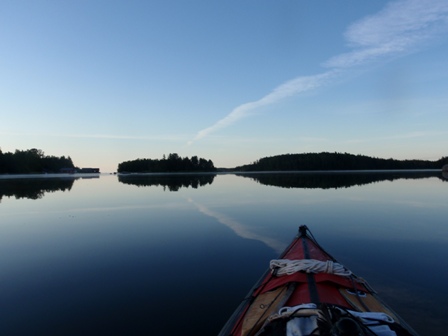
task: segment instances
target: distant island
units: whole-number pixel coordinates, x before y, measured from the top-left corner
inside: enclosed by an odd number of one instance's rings
[[[178,154],[174,153],[165,156],[161,159],[139,159],[123,162],[118,165],[118,173],[152,173],[187,172],[215,172],[216,170],[212,161],[197,157],[197,156],[181,158]]]
[[[441,169],[448,164],[448,157],[444,157],[436,161],[420,160],[401,160],[376,158],[363,155],[355,155],[347,153],[336,153],[323,152],[319,153],[286,154],[269,157],[264,157],[253,163],[233,168],[215,168],[213,162],[196,156],[182,158],[176,153],[170,154],[162,159],[139,159],[123,162],[118,165],[118,173],[161,173],[184,172],[247,172],[280,171],[320,171],[363,170],[412,170]]]
[[[442,169],[443,166],[448,164],[448,157],[444,157],[436,161],[416,160],[400,160],[375,158],[362,155],[355,155],[347,153],[333,153],[324,152],[320,153],[288,154],[262,158],[251,164],[240,166],[233,169],[235,171],[241,171],[245,172],[256,171],[327,171],[332,170],[336,171],[343,170],[410,170],[433,169]]]
[[[81,168],[75,167],[70,156],[67,157],[63,156],[59,157],[46,155],[42,150],[34,148],[26,150],[16,150],[14,153],[8,152],[3,153],[0,148],[0,174],[28,174],[63,173],[68,173],[72,174],[77,173],[99,173],[99,168]]]
[[[355,155],[347,153],[336,153],[322,152],[318,153],[286,154],[261,158],[253,163],[232,168],[215,168],[213,161],[195,156],[182,158],[176,153],[172,153],[160,159],[137,159],[119,163],[117,171],[122,174],[129,173],[178,173],[201,172],[250,172],[281,171],[321,171],[364,170],[424,170],[429,169],[442,170],[448,175],[448,156],[435,161],[425,160],[403,160],[376,158],[363,155]],[[100,173],[99,168],[79,168],[74,165],[70,157],[63,156],[59,157],[46,155],[39,149],[34,148],[26,150],[17,150],[13,153],[0,151],[0,174],[18,174],[79,173]]]

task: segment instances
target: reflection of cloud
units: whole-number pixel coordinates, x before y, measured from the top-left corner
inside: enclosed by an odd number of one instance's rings
[[[59,209],[48,211],[47,209],[46,213],[58,214],[77,213],[99,212],[108,213],[120,211],[140,210],[151,209],[179,209],[179,203],[166,203],[161,205],[155,204],[129,205],[114,206],[108,207],[83,207],[77,208]],[[42,210],[34,210],[26,212],[33,214],[33,213],[40,214]]]
[[[448,23],[448,1],[442,0],[423,1],[419,0],[399,0],[390,3],[374,15],[368,16],[352,24],[346,31],[345,36],[351,51],[330,58],[323,65],[330,69],[325,72],[317,75],[305,76],[300,76],[279,86],[259,100],[242,104],[234,109],[226,116],[212,125],[199,131],[194,138],[188,144],[201,139],[220,129],[228,126],[247,116],[257,108],[278,102],[284,98],[319,88],[331,81],[345,69],[348,69],[374,61],[399,56],[410,52],[423,42],[445,31]]]
[[[414,208],[434,209],[440,208],[441,207],[445,207],[445,204],[443,203],[439,204],[432,202],[413,201],[409,200],[409,201],[404,200],[400,201],[399,200],[395,200],[393,203],[401,205],[408,206]]]
[[[252,232],[246,228],[241,224],[233,219],[223,214],[213,211],[206,207],[193,201],[192,199],[188,199],[188,201],[195,205],[201,213],[210,217],[215,218],[219,222],[230,228],[233,231],[239,236],[246,239],[258,240],[265,244],[276,251],[277,253],[281,253],[285,249],[285,244],[275,239],[268,237],[263,236]]]

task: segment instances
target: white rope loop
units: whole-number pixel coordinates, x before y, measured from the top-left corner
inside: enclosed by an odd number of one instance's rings
[[[294,260],[282,259],[276,259],[270,261],[270,270],[278,276],[286,275],[290,275],[302,271],[309,273],[326,273],[333,274],[341,276],[348,277],[352,274],[352,272],[339,263],[335,263],[331,260],[327,261],[322,261],[311,259]]]

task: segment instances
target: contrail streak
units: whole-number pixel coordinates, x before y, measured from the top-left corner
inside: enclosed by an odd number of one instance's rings
[[[257,108],[275,103],[287,97],[316,89],[330,82],[337,74],[341,74],[342,70],[365,64],[377,60],[409,53],[421,43],[433,37],[446,31],[448,24],[448,1],[442,0],[423,1],[419,0],[399,0],[388,4],[376,14],[364,18],[350,25],[344,35],[352,51],[332,57],[322,65],[330,69],[322,74],[307,76],[300,76],[279,86],[270,93],[256,101],[245,103],[235,108],[226,116],[211,126],[200,130],[192,140],[187,143],[190,144],[234,123],[247,116]]]
[[[257,109],[257,108],[275,103],[287,97],[291,96],[314,89],[323,85],[330,77],[335,75],[335,71],[329,71],[322,74],[304,77],[299,77],[283,84],[275,89],[267,95],[256,101],[243,104],[234,109],[231,113],[211,126],[200,131],[197,134],[193,140],[189,142],[189,144],[206,136],[218,130],[228,126],[234,123],[240,119],[248,115],[250,111]]]

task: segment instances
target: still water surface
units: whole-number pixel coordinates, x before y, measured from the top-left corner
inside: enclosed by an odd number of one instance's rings
[[[9,177],[0,179],[0,335],[215,335],[254,283],[291,240],[300,225],[308,225],[320,244],[356,274],[367,279],[385,300],[423,336],[445,333],[448,308],[448,220],[448,181],[438,173],[260,174],[118,176],[104,175],[94,178],[75,176],[18,179]]]

